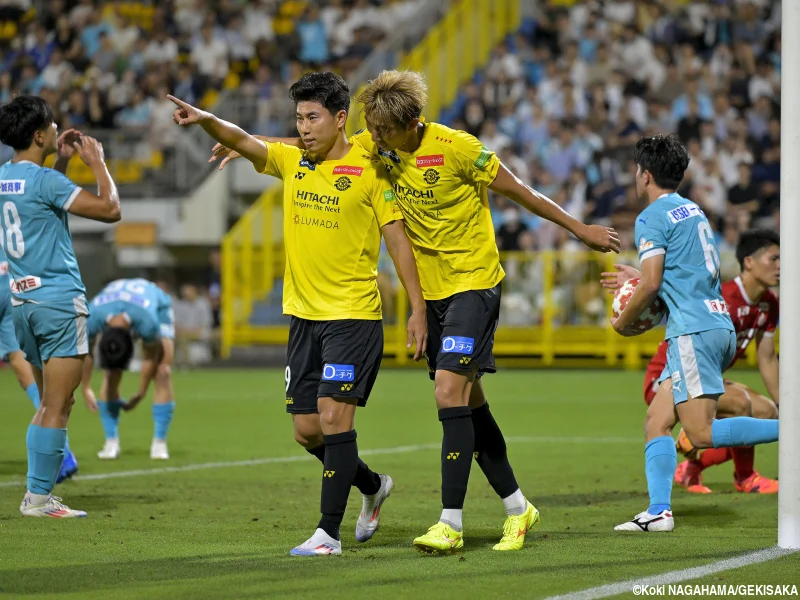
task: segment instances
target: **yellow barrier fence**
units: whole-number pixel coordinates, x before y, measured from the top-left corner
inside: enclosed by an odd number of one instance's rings
[[[452,104],[463,85],[471,80],[477,71],[488,63],[493,48],[509,34],[516,31],[521,24],[520,0],[460,0],[455,2],[444,18],[432,27],[420,43],[400,59],[397,69],[418,71],[425,75],[429,86],[429,101],[424,114],[430,120],[436,120],[442,109]],[[348,136],[365,127],[364,118],[359,106],[353,101],[347,125]],[[362,86],[354,96],[361,92]]]
[[[503,284],[500,326],[496,333],[494,351],[499,363],[505,366],[583,367],[641,369],[655,352],[665,333],[662,325],[638,337],[624,338],[615,333],[609,323],[612,297],[598,284],[601,271],[613,269],[613,263],[620,261],[635,264],[636,254],[619,257],[587,252],[562,252],[502,253],[502,261],[507,274]],[[242,275],[254,276],[254,269],[242,268],[247,257],[239,251],[238,263],[231,251],[223,247],[224,269],[234,269],[235,276],[223,271],[223,332],[228,332],[229,345],[285,345],[288,339],[288,326],[268,323],[252,324],[246,309],[259,294],[254,290],[245,295]],[[378,278],[384,310],[385,364],[396,366],[411,365],[413,353],[406,346],[406,323],[409,307],[407,298],[390,261],[383,256]],[[752,347],[743,363],[752,366],[757,362]],[[250,265],[255,265],[261,260],[256,252],[250,256]],[[273,265],[281,265],[279,257],[273,256]]]
[[[282,278],[283,250],[280,242],[282,235],[275,233],[275,212],[281,208],[282,185],[276,185],[264,191],[223,238],[221,246],[222,265],[221,330],[222,357],[227,358],[233,345],[249,345],[257,341],[251,335],[253,328],[249,323],[254,304],[267,298],[273,287],[277,276]]]

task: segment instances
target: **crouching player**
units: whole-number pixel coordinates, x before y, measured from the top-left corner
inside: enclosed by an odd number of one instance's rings
[[[155,427],[151,448],[151,459],[168,460],[167,436],[175,407],[171,377],[171,367],[174,355],[174,320],[170,297],[154,283],[143,279],[122,279],[110,283],[91,301],[91,315],[88,321],[88,332],[90,340],[90,353],[86,360],[82,383],[82,391],[87,400],[94,399],[91,381],[95,343],[100,335],[98,351],[101,368],[105,371],[98,404],[105,436],[105,445],[97,456],[102,459],[116,459],[120,454],[118,423],[121,410],[131,411],[146,395],[151,382],[155,379],[155,394],[152,411]],[[143,341],[144,361],[142,367],[138,392],[126,402],[119,396],[123,371],[127,369],[134,352],[134,341],[137,337]]]
[[[780,273],[780,238],[777,232],[770,230],[751,230],[742,234],[736,252],[741,271],[739,276],[722,284],[722,295],[732,318],[737,338],[736,354],[728,369],[744,354],[751,341],[755,339],[759,367],[766,389],[773,399],[778,400],[779,380],[779,362],[775,351],[774,334],[778,323],[779,305],[777,297],[769,288],[779,285]],[[778,493],[778,481],[764,477],[754,470],[754,448],[750,446],[705,449],[701,452],[694,448],[683,430],[677,441],[677,450],[687,456],[687,460],[677,466],[674,481],[694,493],[712,493],[703,483],[700,475],[705,468],[726,462],[732,458],[734,463],[734,485],[739,492],[769,494]],[[724,380],[725,391],[719,399],[716,415],[718,419],[740,416],[750,416],[760,419],[778,419],[778,409],[774,401],[740,383]],[[659,379],[667,363],[667,342],[664,341],[647,367],[644,392],[645,402],[650,405],[659,387]],[[639,271],[627,266],[615,265],[617,273],[603,273],[603,286],[613,291],[631,277],[639,277]]]

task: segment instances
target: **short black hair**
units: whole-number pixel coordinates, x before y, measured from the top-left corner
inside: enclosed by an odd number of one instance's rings
[[[127,369],[134,352],[133,338],[129,330],[121,328],[113,327],[107,329],[103,332],[99,347],[100,361],[101,368],[106,369]]]
[[[649,171],[658,187],[669,190],[676,190],[682,181],[690,160],[688,152],[682,141],[674,134],[642,137],[637,143],[634,150],[634,159],[637,165],[644,171]]]
[[[742,233],[736,249],[736,256],[741,269],[744,270],[744,259],[750,256],[753,256],[759,252],[774,245],[780,247],[780,236],[776,231],[768,229],[751,229]]]
[[[348,86],[342,77],[332,72],[324,71],[307,73],[291,86],[289,91],[291,99],[296,104],[305,101],[317,102],[327,109],[333,115],[343,110],[348,113],[350,105],[350,94]]]
[[[53,111],[47,101],[37,96],[25,95],[19,95],[0,107],[0,142],[18,151],[28,149],[32,144],[35,133],[50,126],[54,121]]]

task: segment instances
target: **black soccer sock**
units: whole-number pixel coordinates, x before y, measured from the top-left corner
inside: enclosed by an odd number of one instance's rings
[[[321,509],[322,517],[318,526],[334,539],[339,540],[339,528],[344,516],[350,489],[354,479],[358,464],[357,436],[355,430],[342,433],[323,436],[325,448],[325,455],[321,496]]]
[[[357,487],[362,494],[369,495],[375,494],[380,490],[381,482],[379,475],[372,471],[359,457],[358,465],[352,486]],[[321,444],[314,448],[306,448],[307,452],[318,458],[324,465],[325,453],[325,445]]]
[[[475,443],[475,436],[469,407],[463,406],[438,410],[438,415],[443,427],[443,435],[441,461],[442,465],[442,503],[444,509],[463,509],[465,499]]]
[[[492,414],[487,403],[473,410],[471,415],[475,436],[475,445],[476,461],[491,485],[500,498],[507,498],[519,489],[519,487],[508,459],[506,445],[503,435]]]

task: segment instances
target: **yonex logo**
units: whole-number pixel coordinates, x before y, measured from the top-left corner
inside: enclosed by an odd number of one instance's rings
[[[452,452],[447,454],[447,460],[457,460],[460,454],[460,452]]]
[[[287,397],[285,401],[286,405],[290,405],[294,404],[293,398],[291,397]]]
[[[340,391],[351,391],[353,387],[353,384],[351,383],[346,383],[348,384],[343,384],[340,389]]]
[[[471,361],[471,357],[467,356],[461,357],[460,364],[465,365],[469,365]]]
[[[331,478],[334,476],[335,472],[336,471],[326,470],[323,473],[323,477],[326,478]]]

